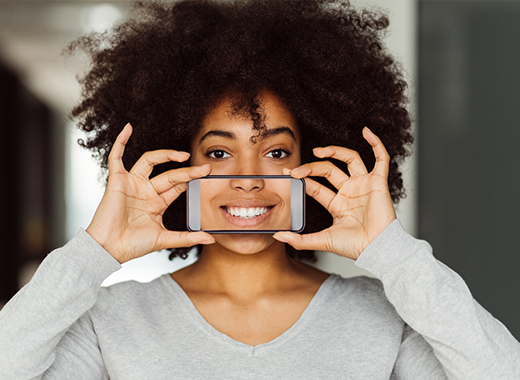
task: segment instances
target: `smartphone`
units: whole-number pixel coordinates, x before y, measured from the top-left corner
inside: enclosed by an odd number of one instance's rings
[[[244,233],[274,233],[278,231],[286,231],[301,232],[305,226],[305,180],[283,175],[244,176],[221,175],[211,175],[187,182],[187,227],[189,231],[204,231],[215,234]]]

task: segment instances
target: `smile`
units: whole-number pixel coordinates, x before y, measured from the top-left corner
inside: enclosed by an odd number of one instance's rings
[[[224,206],[223,209],[229,214],[235,217],[245,219],[249,219],[258,217],[264,214],[270,210],[274,206],[262,207],[228,207]]]
[[[241,207],[237,206],[221,206],[220,209],[222,214],[229,223],[237,229],[257,229],[264,225],[271,215],[276,205],[267,206],[267,205],[260,206],[254,205],[256,207],[244,207],[245,205]]]

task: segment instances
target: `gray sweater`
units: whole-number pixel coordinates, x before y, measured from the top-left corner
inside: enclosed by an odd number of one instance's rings
[[[396,220],[361,254],[356,264],[374,274],[379,280],[363,277],[345,279],[333,274],[325,281],[297,322],[283,334],[270,342],[253,347],[236,341],[216,330],[203,319],[182,289],[167,274],[147,284],[129,282],[100,289],[101,282],[110,274],[121,266],[85,232],[81,231],[65,246],[51,253],[44,261],[31,281],[0,311],[0,380],[43,379],[125,379],[394,379],[520,379],[520,345],[503,325],[482,308],[472,297],[466,285],[458,275],[434,258],[429,244],[411,237]]]

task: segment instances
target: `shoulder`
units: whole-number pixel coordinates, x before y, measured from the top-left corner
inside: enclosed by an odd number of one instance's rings
[[[167,286],[167,274],[147,283],[143,283],[135,281],[127,281],[100,288],[97,301],[93,308],[90,310],[90,314],[96,317],[96,319],[101,318],[110,311],[122,308],[128,309],[134,307],[152,307],[155,302],[161,302],[165,295],[165,289]]]
[[[382,347],[387,347],[388,343],[398,345],[402,337],[404,322],[400,317],[385,295],[383,287],[379,280],[368,277],[360,277],[344,278],[334,274],[329,277],[320,291],[321,295],[312,312],[312,326],[314,330],[324,331],[331,341],[339,341],[339,344],[358,348],[368,344],[370,351],[377,345],[380,352]]]
[[[366,276],[360,276],[345,278],[335,274],[331,274],[330,279],[329,278],[331,291],[337,295],[346,295],[344,296],[360,293],[376,297],[382,297],[386,298],[384,291],[382,282],[378,279]]]
[[[344,278],[338,275],[332,274],[324,285],[328,285],[327,303],[333,307],[340,310],[359,313],[365,315],[376,315],[398,319],[400,320],[393,306],[388,299],[384,291],[383,284],[378,279],[365,276],[361,276],[349,278]]]

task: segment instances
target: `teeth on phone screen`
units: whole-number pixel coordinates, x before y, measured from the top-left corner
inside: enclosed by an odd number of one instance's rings
[[[248,208],[230,207],[226,209],[228,213],[236,217],[245,218],[251,218],[259,216],[263,214],[269,210],[266,207]]]

